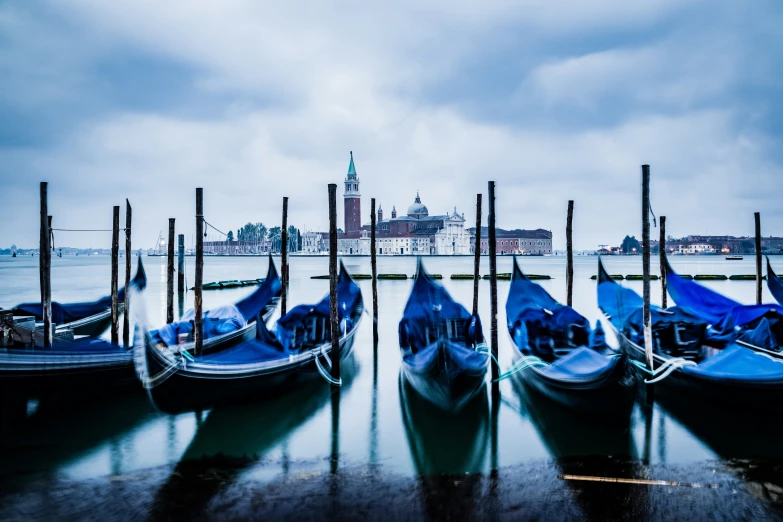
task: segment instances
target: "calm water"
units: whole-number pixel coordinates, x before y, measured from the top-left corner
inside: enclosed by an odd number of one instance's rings
[[[517,392],[509,380],[501,383],[503,403],[496,412],[483,397],[455,418],[432,411],[399,382],[400,359],[396,329],[413,281],[379,281],[379,344],[374,365],[371,318],[365,315],[355,341],[355,362],[339,397],[339,421],[334,422],[329,388],[318,381],[283,398],[250,405],[173,416],[155,413],[142,393],[97,397],[82,409],[43,402],[28,404],[27,418],[5,428],[0,474],[46,471],[70,479],[113,476],[166,465],[185,465],[189,459],[214,456],[250,458],[234,478],[271,479],[298,467],[313,472],[328,471],[338,454],[340,465],[380,465],[399,474],[486,472],[495,460],[502,467],[544,459],[598,455],[640,458],[651,464],[694,463],[725,457],[779,457],[783,453],[772,426],[748,426],[713,418],[699,418],[684,404],[655,405],[651,413],[637,405],[629,427],[608,427],[571,416]],[[87,300],[106,294],[111,274],[108,257],[54,257],[52,273],[53,299],[62,301]],[[37,258],[13,258],[0,256],[0,307],[38,299]],[[292,257],[289,296],[290,304],[318,301],[328,290],[328,280],[310,280],[310,276],[327,274],[328,258]],[[267,268],[266,258],[206,257],[204,281],[263,277]],[[596,257],[575,258],[574,306],[593,322],[600,318],[595,296]],[[443,285],[469,309],[472,298],[472,281],[450,281],[449,274],[472,272],[471,257],[424,258],[428,271],[444,275]],[[671,260],[677,272],[692,274],[754,274],[753,258],[731,262],[717,257],[676,257]],[[143,297],[150,323],[161,324],[165,321],[165,258],[143,257],[150,283]],[[561,257],[521,258],[525,272],[552,275],[555,279],[541,283],[557,300],[565,301],[565,259]],[[505,331],[504,307],[509,283],[500,281],[499,290],[500,360],[504,368],[510,364],[510,341]],[[754,282],[708,282],[712,287],[746,304],[754,300]],[[416,259],[383,257],[378,260],[379,273],[414,273]],[[605,258],[609,273],[641,274],[641,257]],[[234,302],[251,289],[204,292],[206,308]],[[489,281],[480,282],[480,313],[489,334]],[[370,273],[370,258],[345,258],[346,267],[353,273]],[[371,281],[359,281],[368,310],[371,306]],[[511,257],[498,258],[498,271],[511,271]],[[187,258],[187,281],[192,284],[194,258]],[[660,302],[660,287],[653,281],[653,302]],[[641,293],[642,282],[624,282]],[[188,293],[183,307],[192,307],[193,293]],[[488,259],[482,259],[482,274],[488,273]],[[655,259],[652,273],[660,273]],[[765,287],[764,301],[772,301]],[[783,272],[783,258],[777,267]]]

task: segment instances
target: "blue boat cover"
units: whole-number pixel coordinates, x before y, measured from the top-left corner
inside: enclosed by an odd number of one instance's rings
[[[724,381],[743,383],[783,382],[783,361],[776,360],[743,347],[734,344],[722,350],[716,355],[695,366],[683,366],[682,371],[693,376]]]
[[[419,257],[416,278],[399,325],[399,342],[401,348],[410,350],[414,353],[429,346],[440,339],[458,342],[466,346],[474,346],[485,341],[479,315],[474,316],[452,298],[445,288],[433,280],[425,270]]]
[[[57,325],[62,325],[83,319],[103,312],[111,308],[112,300],[110,295],[91,302],[85,302],[64,304],[57,302],[52,302],[51,306],[52,314],[52,322]],[[17,316],[34,316],[37,321],[43,320],[43,306],[41,302],[35,303],[22,303],[11,309],[12,313]],[[139,256],[137,272],[130,284],[141,290],[146,287],[146,275]],[[118,290],[118,301],[124,301],[125,288]]]
[[[588,345],[591,338],[590,322],[571,307],[563,305],[550,296],[543,287],[527,278],[522,272],[514,257],[512,281],[506,304],[506,313],[509,331],[518,347],[525,353],[535,355],[544,360],[550,362],[556,358],[554,348],[565,349]],[[599,343],[606,340],[602,330],[597,336],[593,336],[593,341]]]
[[[329,294],[318,303],[313,305],[298,305],[277,321],[273,329],[269,330],[263,320],[257,319],[256,338],[242,342],[233,347],[196,358],[198,362],[213,364],[238,364],[255,363],[284,358],[299,351],[302,346],[312,347],[312,342],[328,342],[331,338],[329,324]],[[340,271],[337,288],[338,294],[338,316],[341,334],[349,332],[355,327],[351,315],[361,300],[361,291],[341,262]],[[317,322],[320,329],[320,334],[317,339],[311,336]]]
[[[720,294],[694,281],[684,279],[674,272],[667,259],[666,261],[667,281],[668,291],[678,306],[710,323],[711,328],[707,333],[707,340],[713,345],[717,341],[729,342],[762,325],[762,332],[746,334],[746,339],[753,338],[766,344],[756,346],[774,350],[778,349],[778,342],[773,332],[783,327],[781,320],[780,305],[744,305]],[[767,324],[761,325],[761,320],[765,316],[768,320]]]
[[[563,381],[592,380],[599,378],[611,370],[618,362],[619,358],[605,356],[590,348],[580,347],[559,358],[549,365],[536,371],[550,379]]]
[[[783,282],[776,274],[772,269],[770,262],[767,256],[767,282],[768,288],[777,302],[783,306]]]
[[[209,310],[203,314],[203,338],[207,339],[232,332],[240,329],[255,320],[257,315],[262,312],[269,303],[281,293],[282,286],[270,254],[268,271],[266,279],[252,294],[233,305],[228,305]],[[184,313],[180,321],[168,324],[157,330],[151,331],[150,334],[154,343],[162,342],[168,346],[176,345],[180,334],[192,335],[194,327],[195,311],[191,309]]]
[[[23,353],[33,355],[39,355],[42,353],[55,353],[59,355],[88,353],[92,354],[125,352],[131,352],[131,350],[101,339],[91,338],[83,338],[70,342],[56,342],[51,344],[51,352],[39,349],[33,350],[24,350]]]
[[[701,353],[707,327],[706,322],[678,306],[665,309],[651,305],[650,315],[651,327],[656,344],[654,351],[671,356],[681,356],[698,357]],[[617,330],[621,332],[637,345],[644,346],[643,299],[636,292],[617,283],[605,270],[599,257],[598,268],[598,306],[608,317]]]

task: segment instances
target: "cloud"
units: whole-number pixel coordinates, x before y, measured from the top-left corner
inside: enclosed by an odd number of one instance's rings
[[[407,2],[381,6],[309,3],[265,4],[235,0],[218,4],[135,1],[121,4],[79,0],[6,10],[0,17],[10,44],[0,51],[0,64],[13,79],[1,87],[0,114],[15,110],[14,124],[0,124],[0,177],[5,188],[0,220],[15,226],[0,228],[0,245],[36,238],[37,180],[49,179],[52,211],[60,225],[76,227],[109,221],[112,205],[132,200],[138,246],[149,246],[171,216],[184,233],[194,228],[194,187],[204,186],[207,219],[226,232],[248,221],[279,222],[282,196],[290,196],[290,222],[313,229],[326,227],[326,183],[342,183],[351,149],[361,178],[365,221],[372,196],[390,213],[392,205],[404,212],[418,190],[432,213],[459,208],[471,222],[477,192],[486,193],[487,179],[498,182],[498,226],[553,229],[556,249],[564,246],[566,200],[576,199],[575,247],[617,243],[626,234],[639,234],[639,164],[653,165],[653,208],[668,217],[669,229],[675,236],[705,231],[745,235],[752,231],[752,211],[763,211],[766,232],[782,229],[783,221],[775,196],[782,184],[779,134],[773,123],[780,82],[766,65],[782,46],[770,43],[772,8],[749,19],[727,3],[598,1],[593,3],[469,2]],[[99,246],[94,238],[68,237],[67,244]]]

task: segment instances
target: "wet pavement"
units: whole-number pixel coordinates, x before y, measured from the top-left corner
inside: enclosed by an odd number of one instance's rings
[[[13,476],[0,477],[0,520],[216,520],[587,520],[783,520],[783,464],[745,460],[716,461],[697,465],[645,465],[642,461],[610,458],[546,460],[502,468],[487,474],[438,474],[409,477],[388,471],[382,466],[341,465],[333,471],[323,472],[319,462],[297,461],[284,463],[265,460],[214,458],[180,462],[175,467],[163,466],[127,474],[84,480],[70,480],[47,474],[26,477],[25,486],[17,486]],[[563,474],[673,481],[683,483],[678,486],[624,484],[570,481],[560,478]],[[273,468],[275,477],[270,480],[238,476]]]

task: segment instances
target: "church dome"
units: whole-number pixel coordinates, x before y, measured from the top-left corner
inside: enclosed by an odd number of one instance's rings
[[[422,204],[418,192],[414,202],[414,203],[409,206],[407,211],[407,215],[411,217],[417,217],[428,216],[428,210],[426,206]]]

